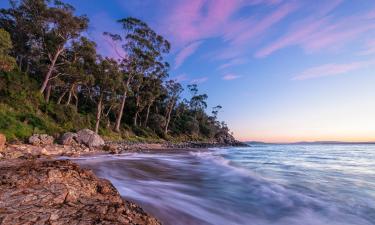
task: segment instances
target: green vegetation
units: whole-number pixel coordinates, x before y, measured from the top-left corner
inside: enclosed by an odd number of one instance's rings
[[[117,21],[122,25],[122,34],[104,33],[117,55],[118,60],[101,56],[96,49],[96,44],[81,34],[88,28],[89,20],[84,16],[76,16],[74,7],[61,1],[39,0],[22,0],[18,1],[10,1],[12,8],[0,10],[0,132],[5,134],[9,140],[21,140],[35,133],[46,133],[55,135],[68,131],[74,131],[88,127],[110,139],[117,140],[126,139],[132,141],[151,141],[155,142],[165,139],[173,141],[202,140],[214,140],[217,135],[230,132],[225,124],[216,120],[221,106],[214,107],[211,115],[207,115],[207,95],[199,93],[197,85],[187,85],[191,95],[191,99],[180,99],[184,88],[177,81],[169,80],[169,65],[164,58],[169,52],[171,47],[168,41],[151,29],[146,23],[134,18],[125,18]]]

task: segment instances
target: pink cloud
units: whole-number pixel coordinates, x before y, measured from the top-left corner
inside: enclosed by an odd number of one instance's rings
[[[304,80],[322,77],[338,75],[343,74],[359,69],[367,67],[373,65],[375,65],[375,60],[369,60],[367,61],[360,61],[342,64],[327,64],[310,68],[306,70],[292,78],[292,80]]]
[[[359,55],[370,55],[375,54],[375,38],[374,40],[368,41],[365,47],[367,49],[365,49],[359,53],[361,54]]]
[[[309,53],[315,52],[321,50],[337,49],[347,43],[353,40],[359,36],[367,32],[375,29],[375,24],[370,20],[366,19],[361,15],[352,16],[336,21],[328,15],[333,9],[340,5],[341,0],[336,0],[318,10],[318,14],[321,15],[321,19],[315,19],[316,16],[311,17],[299,22],[295,23],[287,33],[272,43],[256,52],[255,56],[260,58],[265,57],[283,48],[291,46],[299,46]]]
[[[192,79],[190,83],[193,84],[200,84],[206,82],[208,79],[208,77],[202,77],[200,78]]]
[[[266,31],[274,25],[279,22],[293,12],[298,8],[298,4],[294,3],[290,3],[282,5],[275,10],[264,18],[259,21],[250,21],[254,19],[252,18],[238,22],[238,24],[234,23],[235,28],[237,32],[232,32],[235,30],[230,29],[228,34],[226,35],[227,39],[232,39],[232,43],[239,45],[242,45],[254,38],[265,33]]]
[[[231,18],[241,7],[248,5],[266,4],[271,5],[275,5],[281,2],[281,0],[260,0],[256,1],[232,0],[191,0],[187,1],[178,1],[173,7],[170,14],[164,18],[160,26],[165,32],[175,46],[182,46],[195,41],[207,38],[222,36],[224,27],[229,27],[233,25]]]
[[[226,81],[233,80],[240,78],[241,76],[231,73],[229,74],[227,74],[222,77],[223,80],[228,80]]]
[[[230,60],[226,63],[221,65],[218,69],[222,70],[227,68],[230,67],[237,65],[245,64],[248,61],[244,58],[235,58]]]
[[[178,75],[172,78],[178,82],[188,81],[186,80],[188,80],[188,76],[185,74],[182,74]]]
[[[177,55],[175,59],[175,69],[179,68],[189,56],[193,54],[198,48],[202,43],[202,41],[198,41],[193,43],[192,43],[188,45],[180,51]]]

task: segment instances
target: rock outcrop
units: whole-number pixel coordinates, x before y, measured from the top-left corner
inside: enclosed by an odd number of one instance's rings
[[[53,144],[54,140],[54,138],[53,137],[46,134],[35,134],[28,138],[29,145],[30,144],[31,144],[35,146],[44,145],[49,145]]]
[[[88,129],[84,129],[79,131],[78,130],[76,139],[80,144],[84,144],[89,147],[97,147],[101,146],[105,144],[104,140],[97,134],[93,131]]]
[[[82,169],[77,165],[69,161],[18,160],[10,160],[0,161],[0,224],[5,224],[9,225],[18,224],[101,224],[115,225],[117,224],[146,225],[155,225],[160,224],[156,219],[148,215],[140,208],[134,204],[123,200],[119,194],[109,181],[97,178],[91,171]]]
[[[220,132],[216,134],[215,137],[216,140],[219,145],[232,146],[247,146],[246,144],[236,140],[232,135],[227,132]]]

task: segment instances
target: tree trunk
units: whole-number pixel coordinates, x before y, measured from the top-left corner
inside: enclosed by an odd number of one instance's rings
[[[168,109],[166,119],[165,131],[164,132],[166,136],[168,132],[168,128],[169,126],[171,113],[173,109],[174,104],[174,100],[172,100],[172,101],[169,108]]]
[[[147,127],[149,117],[150,109],[152,105],[152,101],[148,106],[147,108],[145,121],[144,122],[144,126]]]
[[[127,94],[127,87],[122,97],[122,100],[120,108],[118,112],[116,120],[115,129],[116,132],[120,132],[120,127],[123,114],[123,112],[126,100]]]
[[[136,98],[136,111],[134,116],[133,125],[136,126],[137,126],[137,121],[140,109],[139,108],[140,102],[140,98],[139,93]]]
[[[138,111],[139,110],[137,110],[134,117],[133,121],[133,125],[136,126],[137,126],[137,125]]]
[[[62,53],[63,49],[62,47],[60,50],[59,48],[51,61],[51,63],[48,69],[47,74],[46,74],[42,85],[40,89],[40,93],[43,94],[48,84],[50,78],[55,67],[56,62],[61,53]]]
[[[49,103],[51,92],[51,90],[52,86],[50,85],[48,85],[46,94],[45,95],[45,100],[48,104]]]
[[[66,89],[58,99],[57,104],[61,104],[61,102],[64,96],[66,95],[67,91]]]
[[[78,97],[75,91],[73,91],[73,96],[75,100],[75,108],[78,109]]]
[[[66,103],[65,104],[67,107],[70,103],[72,94],[70,89],[68,96],[68,99]]]
[[[99,99],[99,101],[97,107],[96,121],[95,128],[95,133],[98,133],[99,131],[100,122],[102,109],[102,98],[103,100],[102,94]]]

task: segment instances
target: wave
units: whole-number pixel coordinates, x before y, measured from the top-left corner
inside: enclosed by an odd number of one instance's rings
[[[75,161],[94,170],[97,175],[110,180],[119,191],[123,197],[139,204],[147,211],[159,218],[165,225],[211,224],[216,225],[243,225],[248,224],[259,225],[375,225],[368,219],[372,211],[368,211],[369,216],[364,215],[362,209],[354,210],[350,207],[331,200],[322,195],[325,190],[314,191],[314,188],[308,190],[295,188],[287,183],[281,183],[260,174],[241,163],[245,156],[255,155],[255,153],[242,151],[236,155],[236,149],[220,148],[207,151],[193,151],[188,153],[184,152],[171,154],[165,153],[132,153],[120,155],[94,156],[83,157]],[[270,166],[279,168],[278,172],[288,171],[280,165],[271,165],[265,164],[264,167]],[[259,157],[262,166],[264,157]]]

